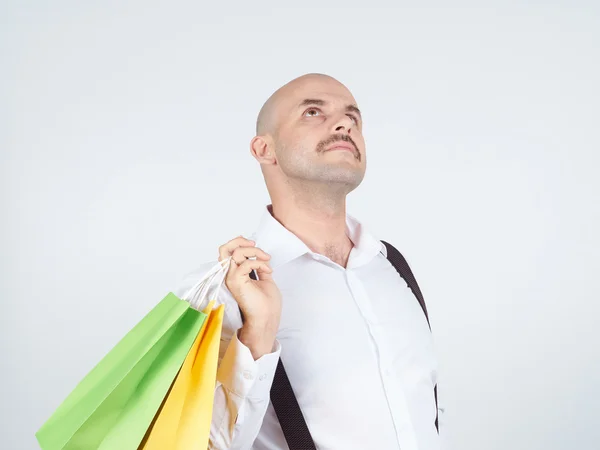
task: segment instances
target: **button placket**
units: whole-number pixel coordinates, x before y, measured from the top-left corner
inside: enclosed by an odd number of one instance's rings
[[[351,293],[365,320],[376,349],[378,360],[379,370],[383,387],[390,409],[390,413],[396,429],[396,433],[399,444],[403,447],[410,448],[417,448],[414,437],[414,431],[410,417],[404,391],[401,386],[398,386],[398,380],[393,378],[394,373],[388,365],[391,353],[386,342],[385,338],[373,324],[374,313],[367,293],[361,282],[355,274],[350,271],[346,271],[347,283]],[[394,411],[403,411],[403,417],[398,416]]]

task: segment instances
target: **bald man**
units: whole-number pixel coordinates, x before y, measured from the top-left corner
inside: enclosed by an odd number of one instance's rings
[[[366,150],[362,130],[363,120],[356,101],[344,84],[326,75],[308,74],[286,83],[267,100],[258,114],[255,137],[250,141],[251,154],[260,165],[271,200],[252,239],[239,236],[219,247],[219,260],[233,259],[218,301],[226,305],[209,449],[250,449],[439,450],[438,416],[442,409],[437,403],[437,366],[424,303],[412,293],[420,290],[399,276],[398,260],[391,257],[396,252],[370,234],[360,222],[346,212],[346,196],[360,185],[366,170]],[[181,295],[214,265],[214,261],[186,276],[176,292]]]

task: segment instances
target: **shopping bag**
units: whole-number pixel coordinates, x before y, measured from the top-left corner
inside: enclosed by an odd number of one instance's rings
[[[144,441],[139,450],[202,450],[208,447],[216,378],[220,340],[224,309],[224,305],[220,305],[217,309],[213,309],[213,301],[204,312],[208,316],[177,377],[170,391]]]
[[[207,318],[207,314],[197,310],[210,290],[206,287],[220,277],[219,287],[229,266],[226,261],[217,265],[180,299],[171,292],[117,344],[77,386],[35,435],[43,450],[117,449],[122,450],[137,449],[147,431]]]

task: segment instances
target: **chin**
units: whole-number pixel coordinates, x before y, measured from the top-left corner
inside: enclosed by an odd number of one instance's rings
[[[365,166],[357,161],[352,164],[339,162],[335,163],[321,164],[300,164],[296,166],[285,167],[285,172],[290,178],[294,178],[308,182],[313,183],[332,185],[338,185],[348,191],[353,190],[361,184],[365,174]],[[284,168],[282,163],[282,170]]]
[[[364,177],[364,172],[341,170],[336,170],[330,171],[323,176],[320,180],[330,184],[334,184],[342,186],[346,186],[349,190],[353,190],[360,185]]]

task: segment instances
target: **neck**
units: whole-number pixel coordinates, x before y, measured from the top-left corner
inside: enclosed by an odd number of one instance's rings
[[[311,251],[325,256],[345,268],[353,245],[346,233],[346,200],[345,195],[336,196],[322,195],[314,191],[306,190],[301,193],[298,191],[286,198],[273,196],[270,208],[272,214],[280,223],[304,242]]]

